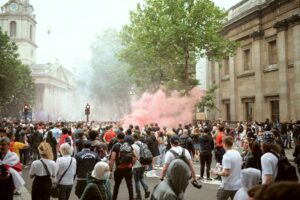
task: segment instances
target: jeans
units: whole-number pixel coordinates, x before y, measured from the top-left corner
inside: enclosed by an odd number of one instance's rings
[[[87,184],[85,183],[88,181],[84,180],[77,180],[77,182],[75,188],[75,193],[78,198],[79,200],[81,196],[82,195]]]
[[[27,165],[27,163],[29,155],[29,149],[21,149],[20,152],[20,161],[21,161],[23,165]]]
[[[148,191],[148,186],[145,181],[144,178],[145,167],[140,167],[138,168],[133,168],[133,174],[134,178],[135,186],[136,195],[140,197],[141,197],[141,193],[139,184],[140,182],[145,192]]]
[[[204,173],[205,165],[206,167],[206,174],[207,178],[210,178],[210,171],[212,160],[212,153],[210,152],[200,152],[200,176],[203,177]]]
[[[129,200],[133,200],[134,199],[133,194],[132,174],[132,170],[131,168],[119,169],[117,168],[114,173],[114,180],[115,182],[113,190],[113,200],[117,200],[118,193],[119,191],[119,187],[124,177],[126,182],[129,195]]]
[[[160,144],[159,146],[159,150],[160,154],[157,158],[157,165],[162,166],[163,166],[165,157],[166,150],[166,146],[164,144]]]
[[[217,195],[217,200],[225,200],[229,199],[230,196],[231,200],[233,200],[235,195],[237,191],[235,191],[225,190],[220,188],[219,190],[218,188]]]
[[[72,188],[73,185],[58,185],[59,193],[58,199],[61,200],[67,200],[69,199]]]
[[[218,147],[215,149],[215,156],[216,162],[222,164],[223,154],[224,156],[225,152],[224,148]]]

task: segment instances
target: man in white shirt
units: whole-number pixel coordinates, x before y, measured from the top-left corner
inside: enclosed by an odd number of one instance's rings
[[[232,148],[233,142],[233,138],[230,136],[226,136],[222,138],[223,147],[226,152],[223,156],[222,165],[223,168],[222,171],[213,171],[213,173],[219,176],[221,176],[222,179],[220,187],[217,193],[217,200],[226,200],[230,197],[232,199],[233,199],[235,194],[241,187],[241,181],[240,177],[241,171],[242,159],[240,153]]]
[[[193,162],[191,158],[191,156],[187,149],[185,149],[180,146],[179,147],[180,137],[177,135],[172,135],[170,139],[171,146],[172,146],[170,150],[168,151],[167,152],[165,156],[165,160],[161,176],[161,178],[159,179],[163,180],[166,175],[166,173],[171,162],[172,161],[176,159],[175,155],[172,152],[172,151],[178,154],[178,155],[182,155],[183,150],[185,151],[184,154],[187,159],[190,170],[191,170],[192,176],[193,181],[196,181],[196,176],[195,171],[193,166]]]
[[[261,148],[263,153],[264,153],[262,157],[261,156],[262,174],[262,184],[269,184],[273,182],[277,176],[278,172],[278,160],[274,153],[280,154],[280,148],[277,144],[276,146],[275,138],[272,132],[268,131],[265,131],[262,137]]]
[[[140,150],[142,143],[143,142],[139,141],[140,137],[139,134],[133,134],[134,142],[134,143],[132,146],[135,156],[136,154],[137,159],[132,168],[133,170],[133,174],[135,186],[136,196],[135,200],[142,200],[141,193],[139,184],[140,182],[145,192],[145,198],[147,199],[150,195],[149,187],[145,181],[144,177],[144,173],[146,168],[147,167],[143,165],[139,162],[140,156]]]

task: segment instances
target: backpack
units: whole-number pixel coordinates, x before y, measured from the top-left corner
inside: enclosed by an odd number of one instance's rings
[[[126,142],[122,143],[124,144],[119,143],[120,145],[120,150],[118,160],[119,164],[131,164],[133,161],[133,150],[131,146]]]
[[[152,154],[147,145],[148,144],[142,143],[136,143],[140,148],[140,156],[139,160],[142,165],[148,165],[152,163],[152,158],[153,158]]]
[[[169,151],[175,156],[175,160],[178,159],[179,159],[183,161],[189,166],[189,161],[185,154],[185,148],[182,148],[182,153],[179,155],[178,153],[171,149]]]
[[[279,155],[279,156],[274,152],[269,152],[276,156],[278,160],[278,165],[277,163],[278,168],[278,172],[277,176],[275,180],[275,182],[282,181],[298,181],[297,173],[296,172],[296,168],[292,165],[291,164],[288,160],[284,155]]]

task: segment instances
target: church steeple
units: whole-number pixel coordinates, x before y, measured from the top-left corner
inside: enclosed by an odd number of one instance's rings
[[[25,64],[29,64],[30,65],[36,62],[36,52],[37,48],[35,35],[36,31],[36,24],[33,6],[29,2],[29,0],[10,0],[1,7],[0,20],[0,27],[2,31],[7,33],[10,37],[18,46],[18,52],[20,56],[21,61]]]

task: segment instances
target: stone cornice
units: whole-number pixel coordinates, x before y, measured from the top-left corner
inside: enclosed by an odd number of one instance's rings
[[[300,14],[297,14],[293,15],[287,19],[287,20],[291,26],[294,26],[300,24]]]
[[[255,31],[248,36],[252,37],[254,40],[261,39],[264,35],[264,31],[260,30],[256,30],[258,31]]]
[[[281,31],[287,30],[289,23],[287,19],[284,19],[280,21],[276,21],[273,25],[273,28],[276,28],[278,32]]]

